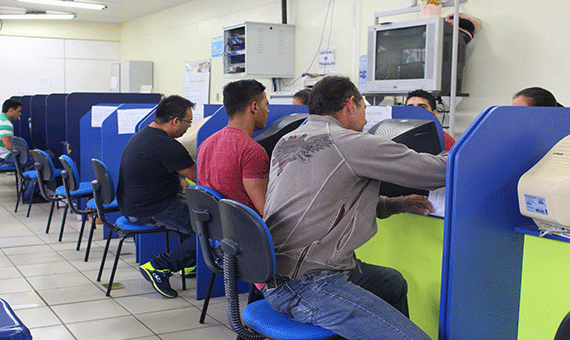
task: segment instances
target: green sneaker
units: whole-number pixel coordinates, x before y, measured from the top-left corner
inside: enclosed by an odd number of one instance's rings
[[[192,277],[196,276],[196,266],[191,266],[193,267],[185,268],[183,269],[186,277]],[[182,275],[182,269],[180,272],[180,275]]]
[[[178,295],[176,291],[172,289],[169,282],[169,278],[172,274],[169,269],[160,270],[153,267],[149,261],[139,267],[140,272],[146,280],[152,283],[155,290],[162,295],[169,298],[174,298]]]

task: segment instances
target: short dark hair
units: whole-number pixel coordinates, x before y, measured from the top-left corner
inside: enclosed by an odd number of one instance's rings
[[[17,108],[22,106],[22,103],[19,101],[11,98],[6,100],[5,100],[2,107],[2,111],[3,113],[7,113],[9,109],[17,109]]]
[[[259,99],[265,90],[265,86],[259,82],[253,79],[244,79],[226,84],[223,89],[223,102],[226,112],[230,118],[234,116],[237,113],[245,110],[250,103]]]
[[[431,108],[431,111],[436,110],[436,99],[433,95],[428,92],[421,89],[419,89],[413,91],[409,93],[406,99],[406,105],[408,101],[408,100],[413,97],[418,97],[422,98],[427,99],[429,104]]]
[[[360,105],[363,100],[363,97],[354,84],[348,77],[336,76],[327,76],[315,84],[312,88],[308,103],[309,114],[326,115],[332,115],[342,109],[349,98],[354,96],[356,105]]]
[[[563,106],[557,102],[553,94],[547,90],[539,87],[531,87],[522,90],[513,96],[513,100],[518,97],[523,96],[529,99],[530,106],[541,106],[550,107]]]
[[[187,109],[189,108],[192,109],[195,107],[195,103],[192,102],[187,99],[177,95],[171,95],[173,96],[166,97],[161,100],[156,109],[155,117],[155,121],[158,123],[164,124],[177,117],[183,119],[185,118]]]
[[[297,98],[304,104],[302,105],[307,105],[311,91],[310,89],[302,89],[294,94],[293,98]]]

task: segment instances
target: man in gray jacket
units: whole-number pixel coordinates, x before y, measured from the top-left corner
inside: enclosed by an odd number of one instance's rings
[[[269,182],[264,212],[264,217],[273,237],[277,262],[276,276],[262,289],[266,299],[274,309],[298,321],[317,325],[329,329],[347,339],[430,339],[425,333],[408,319],[407,284],[401,274],[394,269],[367,264],[357,260],[354,251],[372,237],[377,231],[376,217],[384,218],[405,211],[425,213],[431,208],[425,197],[415,195],[397,198],[378,197],[380,180],[410,187],[433,189],[445,186],[446,152],[436,156],[416,152],[382,137],[361,132],[366,122],[364,99],[352,82],[346,77],[328,76],[313,86],[308,105],[310,115],[307,123],[282,138],[275,147],[271,161]]]

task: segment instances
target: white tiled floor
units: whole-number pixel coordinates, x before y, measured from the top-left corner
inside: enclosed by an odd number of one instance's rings
[[[213,339],[218,340],[235,339],[236,335],[230,330],[225,312],[225,301],[223,297],[211,299],[205,324],[198,323],[202,302],[195,299],[195,279],[187,279],[187,291],[181,291],[181,281],[178,275],[171,277],[172,288],[179,290],[179,297],[174,299],[164,298],[155,292],[149,283],[140,276],[134,254],[134,243],[125,241],[115,282],[120,282],[125,288],[113,291],[111,298],[105,297],[105,288],[101,285],[107,282],[114,255],[108,257],[102,282],[95,282],[103,249],[102,228],[98,228],[92,248],[89,262],[83,262],[85,241],[80,251],[75,250],[80,224],[75,215],[69,215],[62,242],[57,241],[63,209],[58,209],[54,215],[49,234],[44,234],[50,203],[33,204],[30,217],[26,218],[27,204],[19,205],[18,212],[14,213],[16,194],[13,174],[0,174],[0,297],[7,301],[21,320],[31,331],[34,339],[43,340],[92,339],[100,340],[127,339]],[[116,250],[116,239],[110,248]],[[247,298],[242,296],[242,306]]]

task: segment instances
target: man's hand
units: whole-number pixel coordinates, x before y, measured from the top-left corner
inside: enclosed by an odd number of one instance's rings
[[[404,212],[408,212],[422,215],[427,216],[429,213],[434,211],[432,206],[427,197],[414,194],[406,196],[403,197],[404,205]]]

